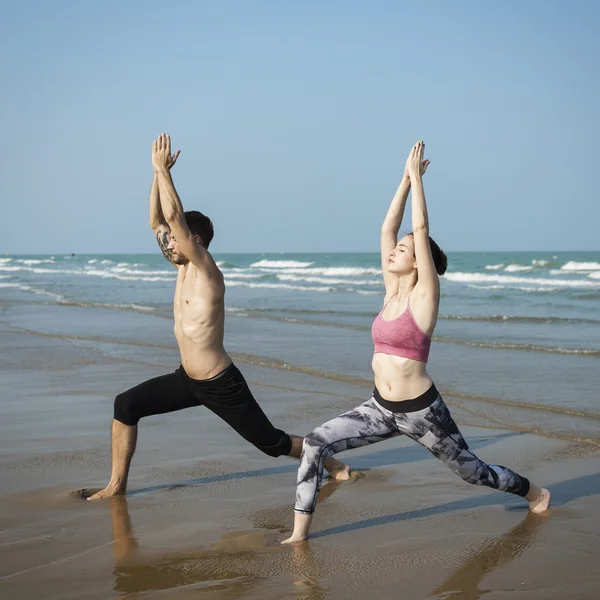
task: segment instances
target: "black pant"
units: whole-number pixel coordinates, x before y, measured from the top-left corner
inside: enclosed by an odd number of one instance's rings
[[[275,429],[254,398],[241,372],[232,364],[220,374],[210,380],[195,380],[189,377],[181,365],[174,373],[151,379],[117,396],[114,405],[114,418],[124,424],[130,426],[136,425],[141,418],[152,415],[168,413],[196,406],[204,406],[220,417],[245,439],[267,455],[275,457],[290,454],[292,443],[290,436],[281,430]]]

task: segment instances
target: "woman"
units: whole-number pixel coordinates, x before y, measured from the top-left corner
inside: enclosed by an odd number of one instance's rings
[[[446,271],[447,257],[429,236],[429,225],[422,179],[430,161],[423,160],[424,143],[419,141],[412,149],[408,158],[403,179],[392,201],[382,228],[381,253],[385,290],[384,306],[372,327],[374,350],[372,366],[375,377],[375,391],[367,402],[317,428],[305,438],[298,477],[293,535],[282,543],[301,541],[307,538],[322,478],[323,461],[340,451],[364,446],[404,434],[423,445],[466,482],[489,487],[525,497],[532,512],[539,513],[548,509],[550,492],[531,483],[525,478],[505,467],[485,464],[471,452],[426,370],[431,339],[438,317],[440,294],[439,276]],[[407,197],[412,185],[413,232],[397,242]]]

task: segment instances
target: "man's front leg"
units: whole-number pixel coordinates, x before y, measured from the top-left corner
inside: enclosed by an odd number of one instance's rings
[[[135,451],[137,439],[138,425],[128,426],[113,418],[112,427],[112,470],[110,480],[106,488],[86,498],[91,501],[100,500],[112,496],[125,494],[127,485],[127,481],[132,457]]]

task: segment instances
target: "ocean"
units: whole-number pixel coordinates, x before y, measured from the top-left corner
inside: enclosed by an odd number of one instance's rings
[[[525,600],[597,597],[598,581],[600,415],[598,387],[600,356],[600,253],[449,253],[449,271],[442,279],[441,308],[428,368],[473,452],[492,464],[505,464],[553,492],[553,509],[549,516],[528,515],[524,499],[468,485],[412,440],[401,437],[340,455],[356,473],[350,482],[327,482],[321,491],[311,541],[293,548],[280,545],[292,526],[297,463],[286,457],[266,458],[208,410],[196,408],[142,420],[126,497],[95,503],[83,501],[75,490],[105,486],[111,469],[110,426],[115,395],[143,381],[172,371],[180,363],[173,331],[172,303],[176,272],[158,252],[151,255],[0,256],[0,597],[30,599],[141,597],[145,598],[304,599],[394,597],[400,588],[410,598],[503,598],[512,590]],[[378,254],[217,254],[226,282],[226,346],[274,426],[301,435],[369,398],[372,387],[370,325],[383,303],[383,290]]]
[[[440,318],[435,334],[429,368],[439,388],[479,406],[489,418],[499,406],[511,406],[513,424],[547,429],[550,434],[585,435],[597,433],[600,416],[597,389],[600,345],[600,253],[550,252],[450,253],[448,272],[443,276]],[[367,383],[372,379],[370,326],[382,303],[383,290],[378,253],[322,254],[221,254],[214,256],[226,279],[226,348],[254,362],[322,373],[331,378],[359,378]],[[172,300],[176,272],[159,253],[150,255],[94,255],[6,256],[0,258],[0,298],[4,306],[1,328],[24,333],[67,337],[118,356],[152,356],[176,345],[171,332]],[[535,413],[517,411],[535,406]]]

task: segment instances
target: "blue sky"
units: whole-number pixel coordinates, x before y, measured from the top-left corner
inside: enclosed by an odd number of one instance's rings
[[[598,73],[600,10],[595,2],[367,2],[189,1],[161,2],[23,2],[4,5],[0,27],[1,125],[5,140],[0,155],[0,199],[5,232],[0,241],[0,253],[107,252],[154,252],[155,242],[147,224],[147,202],[151,177],[151,140],[166,130],[182,153],[173,174],[185,208],[205,211],[215,222],[214,252],[377,251],[380,224],[403,171],[406,155],[416,139],[424,139],[431,166],[425,181],[432,235],[446,250],[600,250],[600,204],[597,189],[600,89]]]

